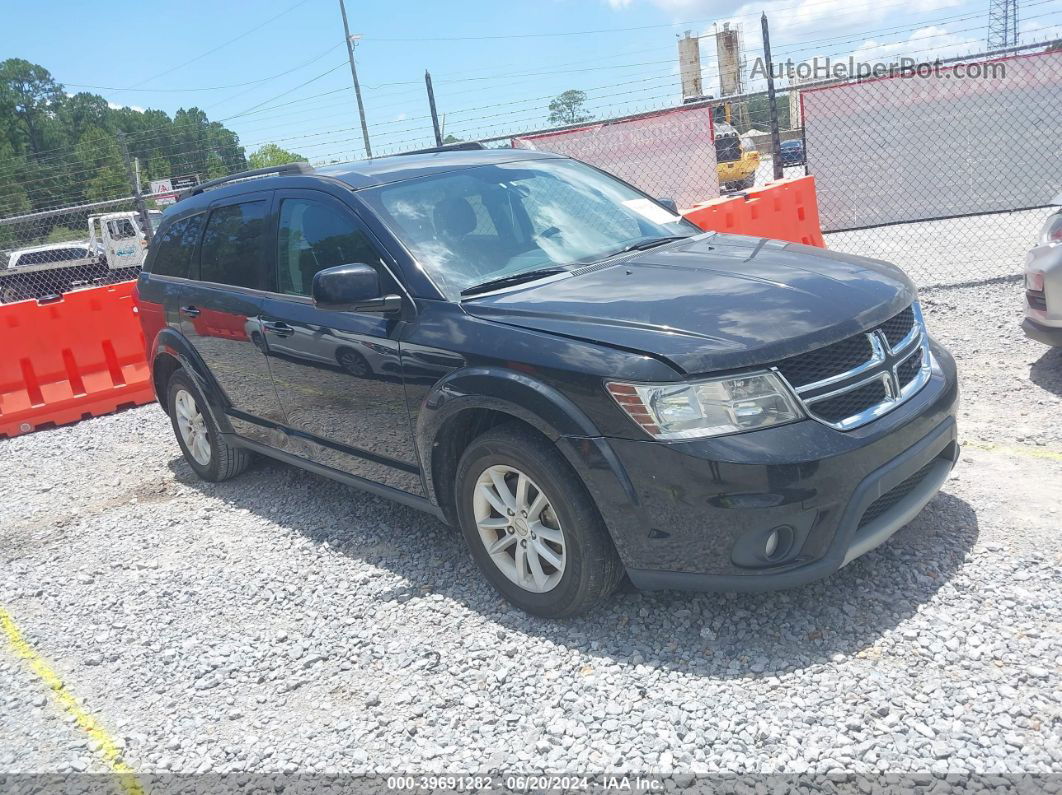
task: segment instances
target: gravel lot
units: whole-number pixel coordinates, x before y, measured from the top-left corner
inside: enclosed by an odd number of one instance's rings
[[[960,429],[967,447],[944,491],[895,539],[824,581],[792,591],[758,596],[621,593],[596,614],[569,622],[538,621],[506,606],[476,573],[459,536],[433,519],[282,465],[263,462],[235,481],[214,485],[199,482],[180,458],[165,416],[154,405],[0,443],[0,604],[83,704],[124,748],[124,759],[136,771],[386,772],[567,771],[908,772],[925,777],[972,773],[1062,772],[1062,354],[1025,340],[1019,331],[1021,286],[1014,282],[923,293],[929,325],[957,356],[965,390]],[[9,648],[0,646],[0,773],[100,770],[98,749],[65,715]]]

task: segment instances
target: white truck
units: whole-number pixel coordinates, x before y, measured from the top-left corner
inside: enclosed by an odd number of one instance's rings
[[[0,260],[0,303],[39,298],[65,293],[75,288],[123,281],[135,278],[142,265],[147,247],[147,237],[142,229],[139,213],[129,211],[88,215],[88,240],[39,245],[13,250]],[[147,212],[153,231],[161,219],[162,211],[152,210]]]

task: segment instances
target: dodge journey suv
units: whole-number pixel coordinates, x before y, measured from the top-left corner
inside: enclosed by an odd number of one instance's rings
[[[552,154],[514,150],[443,149],[314,170],[302,163],[198,185],[166,212],[138,283],[138,301],[156,392],[188,464],[202,478],[216,482],[243,472],[254,454],[266,455],[428,512],[459,528],[484,576],[504,597],[529,612],[547,616],[577,615],[609,596],[625,575],[638,588],[749,591],[793,586],[823,577],[885,541],[914,517],[939,489],[958,455],[954,414],[958,397],[954,361],[926,332],[913,285],[895,266],[780,241],[705,233],[644,193],[588,165]]]

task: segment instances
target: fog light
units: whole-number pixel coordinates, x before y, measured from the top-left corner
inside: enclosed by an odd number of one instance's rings
[[[777,530],[772,530],[768,536],[764,551],[765,557],[769,559],[773,557],[778,547],[779,541],[779,534]]]
[[[788,525],[781,525],[771,530],[768,534],[764,544],[763,553],[763,559],[771,563],[783,560],[788,557],[792,549],[795,536],[793,528]]]

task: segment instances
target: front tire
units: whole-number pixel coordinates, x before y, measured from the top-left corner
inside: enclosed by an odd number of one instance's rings
[[[246,470],[251,462],[251,454],[248,450],[230,444],[218,430],[199,389],[183,370],[177,369],[169,379],[167,403],[175,435],[187,463],[201,479],[211,482],[220,482],[236,476]]]
[[[573,616],[586,612],[607,598],[615,589],[623,575],[622,565],[595,505],[580,480],[556,448],[536,432],[514,423],[499,426],[473,440],[460,460],[456,477],[457,511],[460,525],[473,557],[490,583],[509,601],[528,613],[553,618]]]

